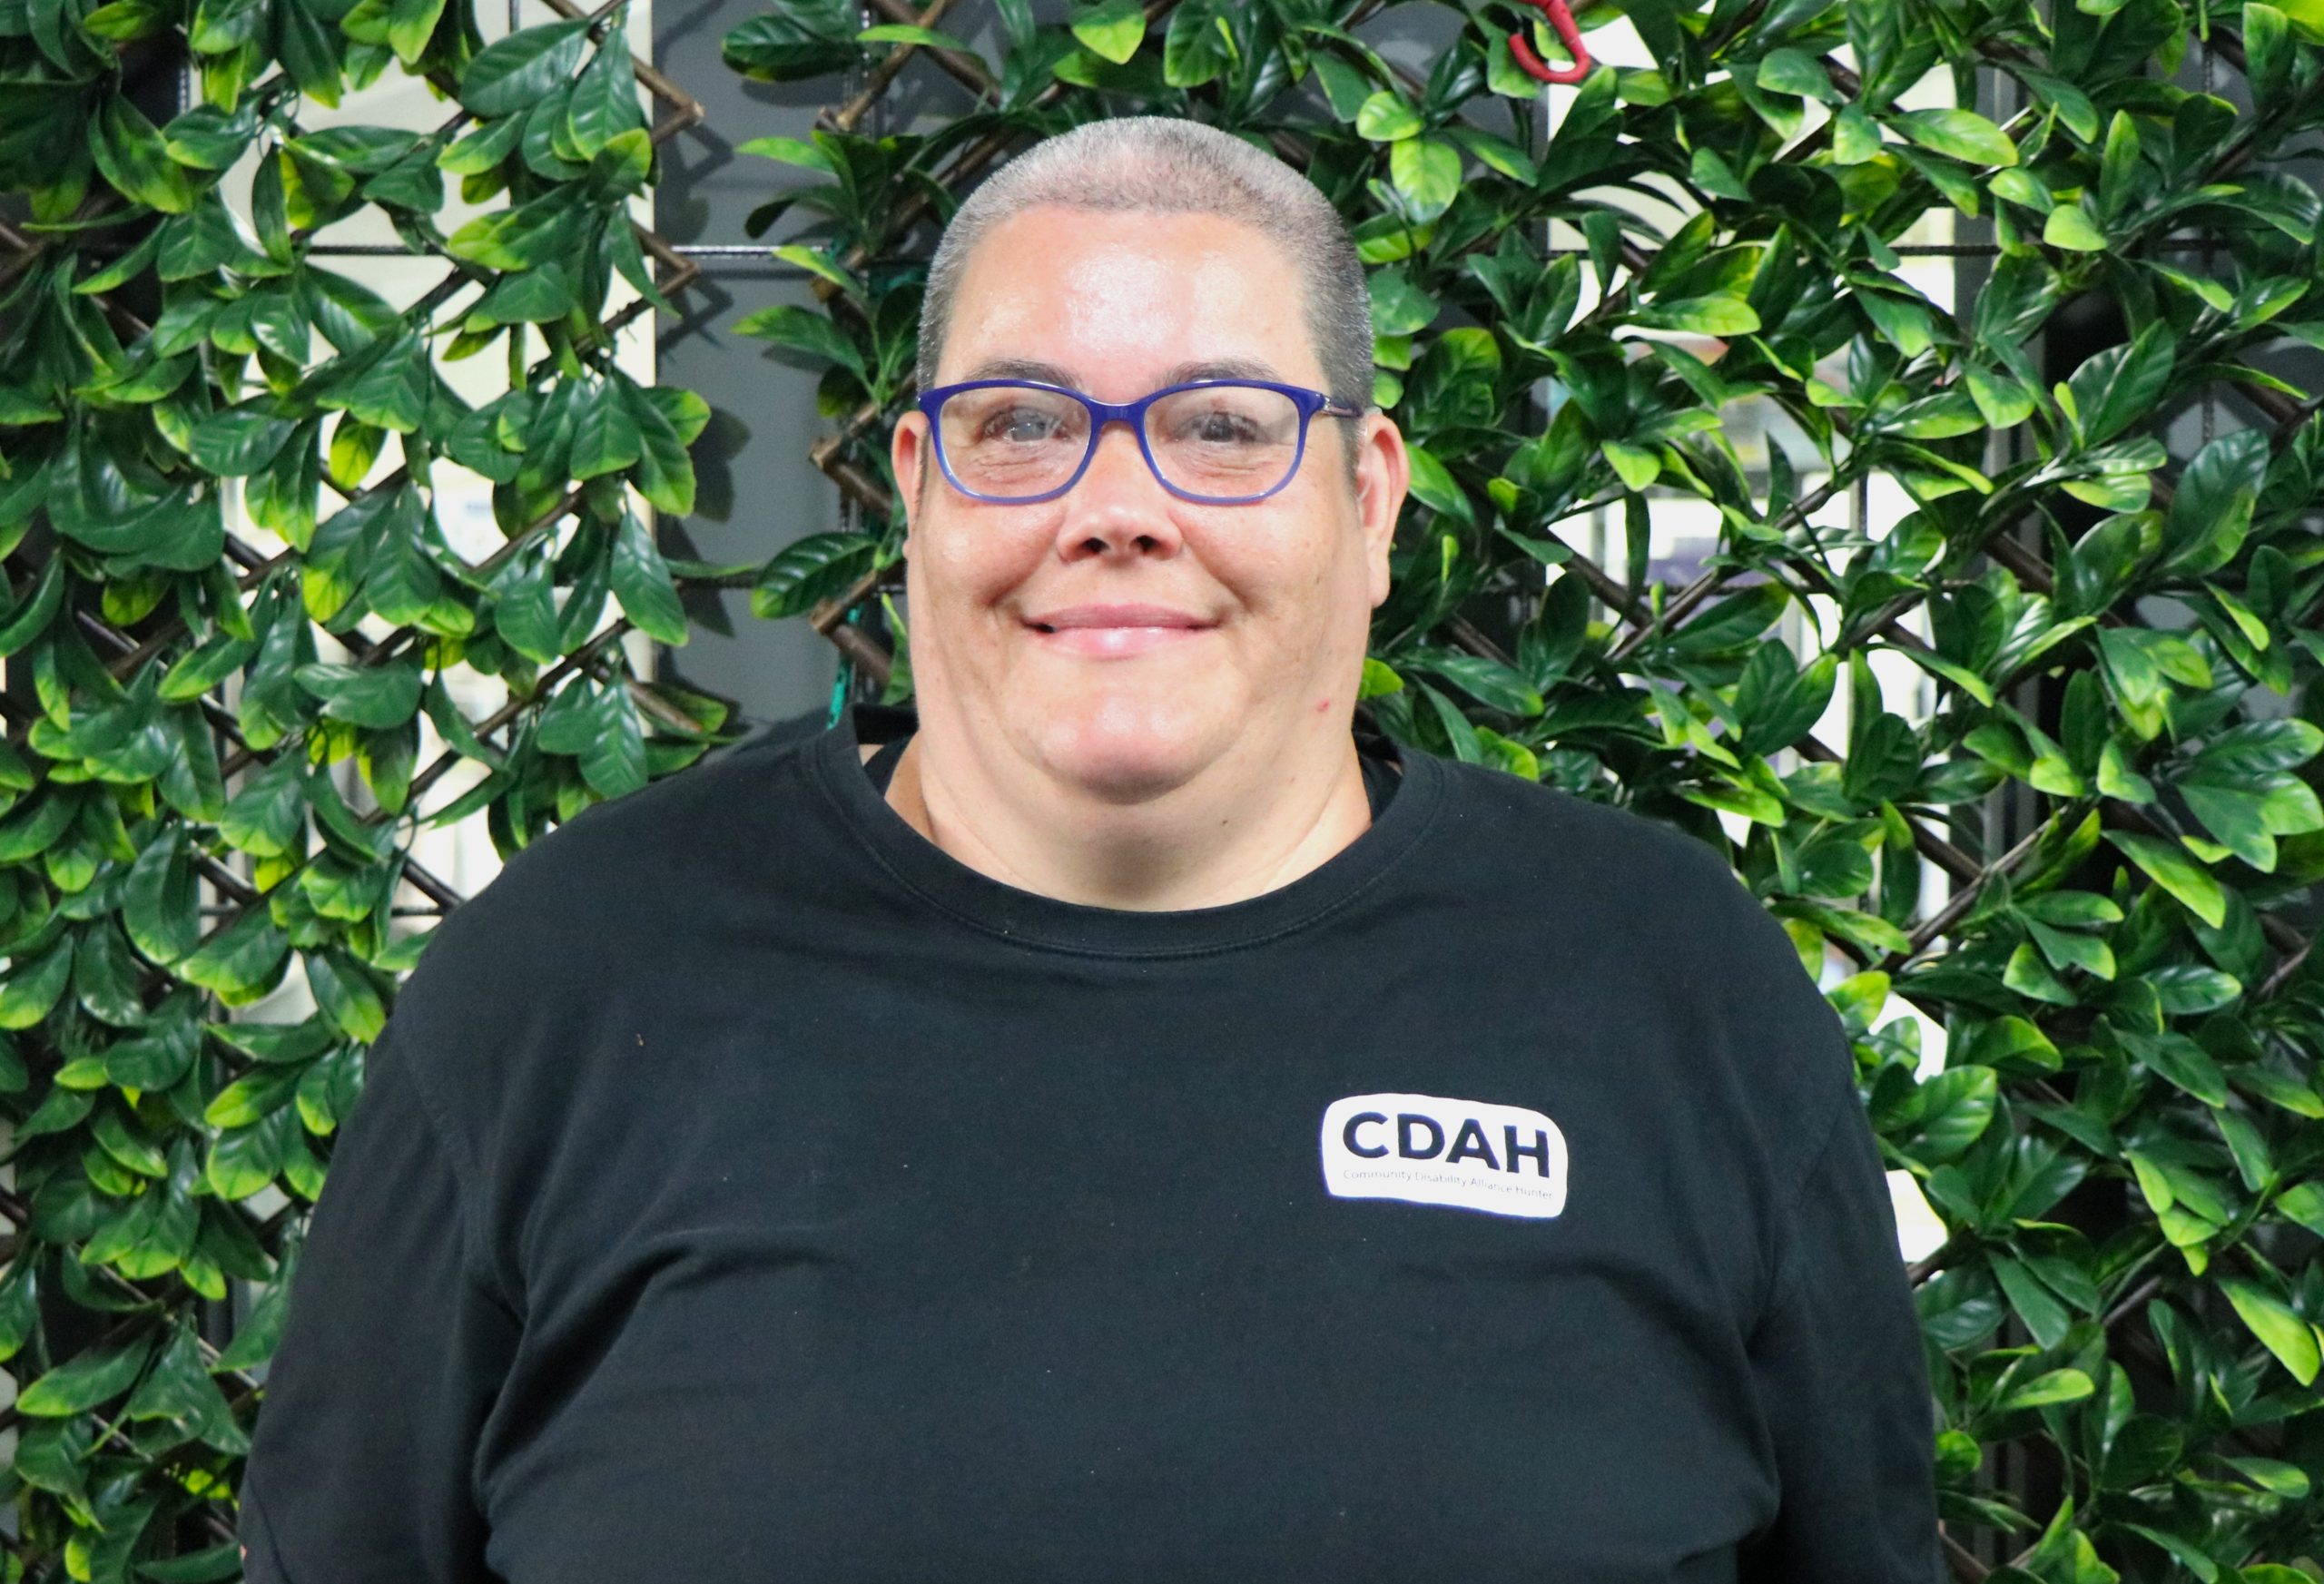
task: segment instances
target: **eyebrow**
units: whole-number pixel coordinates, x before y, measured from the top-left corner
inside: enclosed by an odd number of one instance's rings
[[[1166,371],[1159,384],[1163,387],[1206,379],[1252,379],[1286,383],[1282,374],[1265,360],[1239,358],[1185,361]],[[1071,371],[1041,360],[1015,358],[992,358],[976,365],[961,377],[961,382],[990,379],[1024,379],[1076,389],[1081,388]]]

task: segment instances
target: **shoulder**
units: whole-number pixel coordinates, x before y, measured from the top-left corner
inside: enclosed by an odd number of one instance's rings
[[[1708,910],[1724,914],[1745,909],[1765,919],[1765,911],[1719,851],[1679,827],[1635,810],[1485,766],[1431,756],[1444,782],[1444,818],[1519,890],[1561,897],[1574,904],[1642,918],[1663,926],[1683,928]]]
[[[1828,1118],[1837,1097],[1854,1082],[1854,1059],[1847,1034],[1787,930],[1732,868],[1726,854],[1678,826],[1640,812],[1492,769],[1438,759],[1446,778],[1444,819],[1465,829],[1446,851],[1447,883],[1477,900],[1481,924],[1543,972],[1587,983],[1591,993],[1615,998],[1697,1028],[1725,1054],[1743,1088],[1775,1115]]]
[[[439,923],[398,998],[397,1015],[404,1023],[479,1028],[515,1007],[551,999],[582,1000],[643,973],[720,919],[722,900],[783,889],[788,876],[812,869],[818,802],[807,762],[818,737],[746,742],[615,800],[592,805],[509,856],[498,874]]]
[[[765,743],[753,740],[660,779],[625,796],[593,805],[551,830],[509,858],[500,873],[462,911],[503,921],[513,913],[578,908],[591,913],[612,907],[630,911],[659,896],[679,906],[688,900],[678,886],[715,874],[732,881],[742,878],[736,858],[801,839],[798,802],[812,796],[809,762],[819,737]]]

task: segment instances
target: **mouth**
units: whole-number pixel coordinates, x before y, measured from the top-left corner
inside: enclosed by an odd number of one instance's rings
[[[1215,625],[1122,623],[1118,624],[1060,625],[1029,622],[1023,625],[1034,642],[1043,650],[1068,655],[1098,658],[1127,657],[1190,644],[1215,630]]]
[[[1210,624],[1125,622],[1099,624],[1076,624],[1065,625],[1030,622],[1024,624],[1034,632],[1044,634],[1080,631],[1146,631],[1194,633],[1209,630]]]

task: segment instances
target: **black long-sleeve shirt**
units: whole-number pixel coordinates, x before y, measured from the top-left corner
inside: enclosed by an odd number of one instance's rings
[[[855,746],[910,730],[909,713],[859,706],[840,728],[785,747],[738,750],[576,820],[537,842],[441,928],[377,1047],[310,1226],[240,1497],[253,1584],[566,1584],[589,1578],[852,1582],[1554,1579],[1559,1584],[1934,1584],[1938,1561],[1926,1364],[1846,1037],[1780,930],[1706,846],[1647,819],[1515,778],[1364,738],[1376,820],[1355,841],[1293,883],[1236,904],[1160,913],[1091,908],[1010,888],[951,859],[894,813]]]

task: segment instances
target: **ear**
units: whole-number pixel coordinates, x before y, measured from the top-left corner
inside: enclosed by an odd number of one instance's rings
[[[915,408],[900,415],[891,435],[891,467],[906,517],[907,530],[901,552],[908,557],[911,554],[911,536],[924,480],[922,475],[932,460],[929,454],[926,416]]]
[[[1391,588],[1389,556],[1396,526],[1409,487],[1410,468],[1409,453],[1397,425],[1383,412],[1366,413],[1356,439],[1358,450],[1356,482],[1358,512],[1364,540],[1372,605],[1375,608],[1387,599]]]

